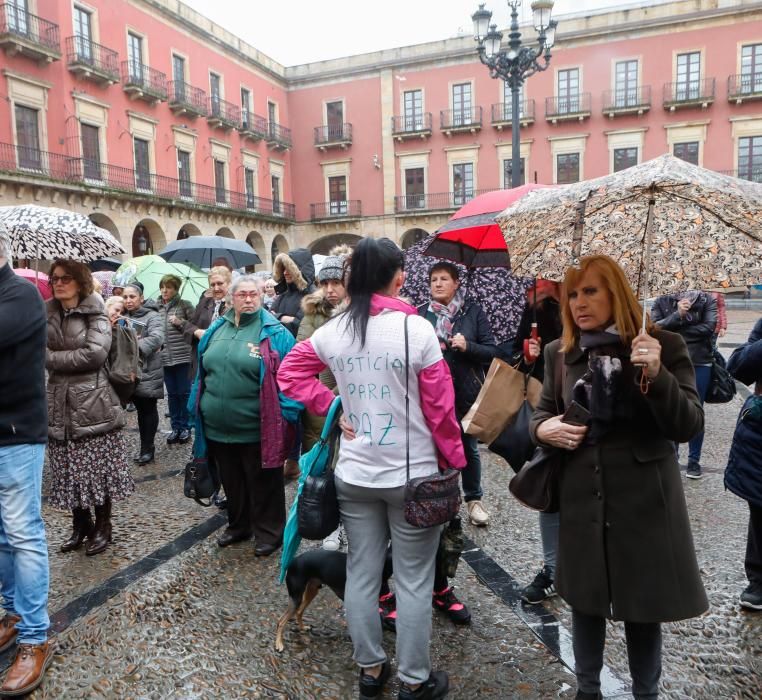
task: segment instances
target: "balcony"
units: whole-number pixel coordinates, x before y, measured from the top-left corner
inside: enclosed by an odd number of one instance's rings
[[[166,101],[168,96],[166,74],[136,61],[127,60],[122,62],[121,66],[123,90],[134,100],[139,99],[154,104],[160,101]]]
[[[360,200],[339,200],[341,201],[322,202],[310,204],[310,219],[312,222],[330,219],[343,219],[358,218],[362,216],[362,208]]]
[[[120,77],[119,70],[118,53],[106,47],[80,36],[71,36],[66,38],[66,45],[67,67],[73,73],[84,79],[108,86],[117,83]]]
[[[749,167],[738,170],[725,170],[717,171],[722,174],[757,183],[762,183],[762,167],[759,166],[755,167]]]
[[[667,83],[663,87],[663,108],[672,112],[678,109],[691,108],[695,107],[706,108],[715,101],[715,78],[707,78],[706,79]]]
[[[424,139],[431,136],[432,132],[432,114],[428,112],[420,114],[397,116],[392,116],[392,132],[393,138],[400,142],[410,139]]]
[[[611,118],[618,116],[637,114],[639,116],[650,110],[651,104],[651,90],[650,86],[640,86],[634,88],[626,89],[608,90],[603,93],[603,114]]]
[[[591,93],[580,93],[574,95],[550,97],[546,98],[545,112],[547,121],[555,124],[561,121],[582,121],[591,116]]]
[[[192,118],[201,117],[205,117],[208,115],[207,98],[206,92],[183,81],[170,81],[168,84],[168,106],[173,113],[178,116],[188,116]]]
[[[512,103],[494,103],[491,108],[492,122],[492,126],[499,131],[512,127]],[[521,126],[524,127],[535,123],[535,99],[530,99],[520,103],[519,116]]]
[[[493,189],[485,189],[481,190],[466,190],[454,192],[423,194],[395,195],[395,210],[396,214],[410,215],[421,214],[433,211],[451,211],[457,209],[478,195],[493,191]]]
[[[267,120],[263,117],[252,113],[245,109],[241,111],[241,122],[239,130],[242,136],[251,140],[257,142],[264,138],[267,133]]]
[[[753,74],[741,74],[729,76],[727,93],[729,102],[734,102],[741,105],[744,101],[762,100],[762,73],[755,73]]]
[[[271,121],[266,123],[266,141],[268,146],[280,150],[286,150],[292,147],[291,129]]]
[[[16,175],[86,187],[90,191],[94,189],[112,194],[120,192],[140,195],[140,199],[153,198],[166,201],[171,206],[223,208],[244,214],[291,220],[295,220],[295,206],[291,203],[260,198],[245,192],[239,192],[159,175],[145,171],[140,171],[77,157],[71,157],[30,148],[0,143],[0,171]]]
[[[344,124],[327,125],[319,126],[314,128],[314,144],[319,150],[324,151],[329,148],[339,147],[344,150],[352,144],[352,123],[342,123]]]
[[[61,58],[59,27],[55,24],[30,13],[15,4],[0,4],[0,45],[8,55],[22,54],[42,64],[48,63]]]
[[[210,126],[226,130],[238,129],[241,125],[241,111],[238,106],[213,95],[209,100],[209,108],[207,120]]]
[[[482,107],[478,106],[471,108],[441,110],[440,115],[440,121],[441,129],[448,137],[455,133],[475,133],[482,129]]]

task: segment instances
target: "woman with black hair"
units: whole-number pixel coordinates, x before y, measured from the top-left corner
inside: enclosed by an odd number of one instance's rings
[[[345,604],[355,660],[360,667],[360,698],[380,697],[390,671],[382,643],[382,629],[378,611],[378,592],[390,531],[398,604],[397,641],[398,673],[402,683],[399,695],[402,700],[444,697],[448,690],[447,673],[431,671],[429,652],[431,625],[431,595],[440,528],[415,529],[404,518],[404,494],[406,479],[406,441],[411,478],[434,475],[441,465],[463,469],[465,460],[454,409],[454,393],[450,373],[432,325],[397,296],[404,280],[402,251],[390,240],[366,238],[360,242],[353,253],[347,291],[350,300],[346,311],[330,320],[286,356],[277,375],[282,392],[316,414],[325,416],[335,395],[319,382],[317,375],[328,366],[335,375],[344,410],[343,431],[335,473],[341,516],[351,545],[348,552]],[[409,374],[409,419],[405,410],[406,378]]]

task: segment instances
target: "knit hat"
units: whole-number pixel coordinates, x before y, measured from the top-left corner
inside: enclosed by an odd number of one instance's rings
[[[322,266],[318,274],[318,282],[321,283],[330,280],[338,280],[343,283],[345,273],[344,264],[347,256],[343,255],[330,255],[324,259]]]

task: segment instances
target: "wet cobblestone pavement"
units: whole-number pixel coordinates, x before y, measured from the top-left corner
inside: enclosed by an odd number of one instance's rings
[[[69,515],[44,506],[51,557],[50,610],[58,640],[57,658],[33,698],[217,698],[340,699],[356,697],[356,674],[341,603],[324,589],[305,613],[306,632],[291,624],[286,633],[286,651],[278,655],[274,649],[275,624],[287,604],[286,588],[277,584],[279,558],[255,559],[252,541],[220,549],[214,539],[225,518],[214,508],[203,509],[182,496],[182,469],[190,446],[160,446],[155,464],[135,469],[136,494],[114,507],[114,542],[104,554],[87,558],[82,551],[64,555],[57,551],[70,526]],[[515,602],[515,591],[530,580],[541,564],[537,516],[510,498],[506,485],[511,473],[506,464],[484,452],[484,503],[492,518],[488,529],[465,526],[472,545],[455,578],[459,596],[472,608],[472,626],[459,629],[434,612],[432,663],[450,673],[453,698],[574,698],[575,688],[569,645],[571,611],[556,597],[542,606],[523,606]],[[762,699],[762,614],[740,610],[737,597],[746,585],[743,567],[748,510],[746,504],[723,490],[722,473],[741,400],[738,396],[731,404],[707,407],[707,431],[703,459],[705,478],[684,483],[699,562],[712,607],[697,620],[664,625],[664,665],[662,697],[683,700]],[[608,624],[606,696],[626,698],[629,679],[622,624]],[[731,312],[728,343],[744,341],[757,312]],[[132,449],[136,447],[135,415],[131,413],[126,435]],[[385,631],[385,647],[393,659],[394,635]],[[396,697],[397,687],[393,682],[384,697]]]

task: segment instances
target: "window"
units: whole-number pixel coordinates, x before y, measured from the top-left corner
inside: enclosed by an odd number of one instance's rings
[[[27,34],[29,31],[29,13],[27,0],[10,0],[5,5],[6,18],[9,30],[17,34]]]
[[[41,159],[39,125],[39,114],[38,110],[16,104],[15,109],[16,133],[16,143],[18,151],[18,164],[20,168],[41,169]]]
[[[135,137],[133,140],[134,154],[134,160],[136,184],[137,189],[150,191],[151,187],[151,181],[149,151],[149,141]]]
[[[473,198],[473,163],[462,163],[453,165],[453,202],[455,206],[461,206]]]
[[[192,189],[191,170],[191,154],[187,151],[177,149],[177,159],[179,190],[181,197],[188,198],[192,198],[193,193]]]
[[[226,204],[225,162],[220,160],[214,159],[214,175],[216,199],[218,204]]]
[[[244,184],[247,202],[246,203],[247,208],[256,209],[255,180],[255,174],[253,169],[245,166],[244,171]]]
[[[244,129],[250,128],[251,98],[251,94],[249,90],[245,88],[241,88],[241,111],[242,125]]]
[[[557,109],[557,114],[567,114],[579,112],[579,93],[580,89],[579,72],[578,68],[558,70],[558,86]]]
[[[335,140],[340,140],[343,136],[343,124],[344,120],[343,111],[344,106],[342,101],[334,101],[326,104],[326,114],[327,132],[326,136],[328,141]]]
[[[504,107],[503,118],[507,121],[512,120],[512,91],[508,82],[504,80],[503,87],[503,99]],[[522,84],[519,88],[519,117],[523,119],[524,113],[524,87]]]
[[[174,100],[181,103],[185,103],[186,99],[185,80],[185,60],[183,57],[173,54],[172,59],[172,70],[174,85]]]
[[[79,7],[74,6],[73,19],[76,53],[78,61],[84,61],[91,62],[93,59],[92,38],[91,13]]]
[[[221,85],[221,80],[219,75],[210,72],[210,88],[211,110],[213,116],[220,117]]]
[[[675,143],[673,146],[673,155],[676,157],[695,165],[699,165],[699,142],[695,141],[693,142],[689,142]]]
[[[403,127],[404,131],[420,131],[424,129],[423,118],[423,90],[413,90],[411,91],[405,91],[403,95],[403,107],[404,123]]]
[[[472,98],[471,83],[463,83],[461,84],[456,84],[452,86],[452,99],[453,105],[452,126],[458,126],[467,125],[472,122]]]
[[[762,136],[753,136],[751,137],[742,137],[738,139],[738,177],[756,182],[762,182]]]
[[[512,187],[512,159],[503,159],[503,188],[508,189]],[[525,185],[525,159],[520,157],[520,185]]]
[[[347,197],[346,176],[333,176],[328,178],[330,207],[330,215],[341,215],[347,213]]]
[[[276,138],[278,134],[277,113],[277,109],[275,103],[268,102],[268,129],[270,138],[272,139]]]
[[[628,147],[626,148],[615,148],[613,152],[613,172],[617,172],[638,164],[638,147]]]
[[[419,166],[418,168],[409,168],[405,170],[405,185],[406,209],[421,209],[425,208],[425,191],[424,168]]]
[[[81,123],[81,130],[82,150],[84,175],[86,179],[99,181],[102,179],[101,172],[101,162],[100,149],[99,128],[92,125]]]
[[[700,68],[701,52],[692,52],[677,55],[677,80],[675,88],[675,99],[681,101],[698,99],[701,95],[700,80]]]
[[[741,56],[741,93],[753,93],[762,92],[762,44],[755,44],[743,46]]]
[[[132,33],[128,33],[128,63],[130,79],[134,82],[142,83],[143,79],[143,42],[142,38]]]
[[[280,213],[280,177],[273,175],[271,177],[272,203],[272,209],[274,214]]]
[[[616,107],[630,107],[640,105],[640,99],[638,93],[638,60],[618,61],[615,66],[615,88],[614,103]]]
[[[557,172],[557,184],[564,184],[575,183],[580,180],[580,153],[570,153],[568,154],[559,154],[556,156]]]

